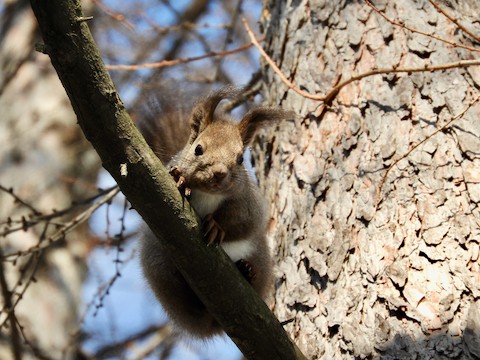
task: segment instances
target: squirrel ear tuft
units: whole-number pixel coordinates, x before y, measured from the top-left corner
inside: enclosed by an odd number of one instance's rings
[[[212,92],[204,98],[197,102],[193,109],[191,117],[191,133],[189,141],[192,144],[198,136],[214,119],[214,115],[216,108],[221,101],[228,98],[234,98],[239,96],[243,92],[243,88],[232,86],[226,86]]]
[[[238,125],[240,133],[244,146],[249,145],[253,139],[258,129],[262,128],[272,121],[279,121],[291,119],[295,119],[295,114],[291,111],[285,111],[281,109],[277,108],[262,107],[258,107],[251,110],[245,115]]]

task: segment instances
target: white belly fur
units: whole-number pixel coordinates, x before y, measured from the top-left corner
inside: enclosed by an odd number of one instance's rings
[[[197,213],[203,219],[207,214],[211,214],[216,211],[224,200],[225,196],[218,194],[212,194],[198,190],[194,190],[190,199],[190,202]],[[254,245],[252,239],[244,239],[235,241],[222,243],[221,245],[223,249],[231,259],[235,262],[241,259],[245,259],[253,253],[254,249]]]
[[[202,219],[208,214],[215,212],[221,204],[225,198],[225,196],[220,194],[213,194],[205,192],[198,190],[193,190],[191,195],[190,202],[197,213]]]
[[[243,239],[245,240],[240,240],[229,242],[224,242],[220,245],[234,263],[235,262],[241,259],[245,259],[253,253],[254,249],[254,244],[252,239]]]

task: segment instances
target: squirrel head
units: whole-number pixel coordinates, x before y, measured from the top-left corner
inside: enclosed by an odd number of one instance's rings
[[[233,98],[241,94],[242,89],[228,86],[213,92],[194,106],[191,117],[191,131],[189,140],[182,153],[182,170],[191,188],[198,188],[206,192],[222,194],[228,193],[234,186],[238,186],[240,181],[244,180],[247,175],[243,163],[243,154],[246,148],[252,141],[258,129],[275,120],[281,120],[292,117],[292,113],[279,109],[264,107],[257,107],[246,113],[239,123],[235,123],[224,114],[216,115],[215,111],[219,103],[224,99]]]

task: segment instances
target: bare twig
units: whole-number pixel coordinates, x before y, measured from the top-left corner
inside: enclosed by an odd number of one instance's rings
[[[42,222],[48,221],[51,224],[59,227],[63,226],[63,223],[57,222],[53,222],[52,220],[63,216],[72,212],[76,208],[90,203],[96,199],[108,193],[118,186],[114,186],[106,189],[102,189],[96,194],[86,199],[79,201],[73,202],[71,206],[61,210],[53,210],[50,213],[44,214],[37,210],[26,201],[15,195],[12,189],[6,189],[6,191],[14,196],[16,202],[18,202],[30,209],[33,212],[27,216],[23,216],[19,219],[9,218],[5,221],[0,223],[0,225],[7,225],[1,233],[0,231],[0,236],[5,236],[11,233],[21,230],[25,231],[29,228],[34,226]],[[0,189],[4,189],[0,184]],[[19,225],[17,226],[11,226],[13,225]]]
[[[144,359],[156,348],[166,341],[169,337],[173,336],[172,328],[167,324],[163,324],[161,325],[153,325],[121,340],[112,344],[109,344],[97,350],[94,356],[95,359],[106,359],[114,357],[118,357],[120,353],[124,351],[128,348],[130,353],[133,354],[128,358],[133,359]],[[133,346],[132,344],[142,341],[142,346]]]
[[[351,83],[373,75],[385,75],[395,73],[406,73],[427,72],[440,71],[457,68],[461,68],[480,65],[480,59],[475,59],[471,60],[461,60],[456,62],[437,65],[426,65],[422,67],[400,68],[389,68],[377,69],[366,72],[352,77],[340,83],[330,90],[328,94],[324,98],[325,103],[330,103],[333,99],[343,87]]]
[[[115,259],[113,260],[115,268],[115,272],[107,281],[103,282],[98,286],[97,290],[90,301],[86,305],[79,319],[77,328],[70,334],[70,338],[65,348],[63,349],[64,353],[73,345],[79,334],[87,316],[93,308],[92,314],[93,318],[97,315],[101,308],[104,308],[104,302],[116,282],[121,276],[121,271],[124,266],[135,257],[135,251],[131,251],[127,257],[121,258],[120,255],[125,250],[122,246],[126,238],[125,231],[125,220],[129,204],[126,198],[124,200],[123,211],[120,218],[121,224],[120,232],[111,239],[109,233],[106,234],[107,242],[106,246],[110,246],[113,242],[116,247]],[[97,353],[94,358],[98,359],[106,357],[106,356],[109,351],[108,349],[102,354]],[[108,216],[106,221],[109,223]]]
[[[15,317],[19,332],[26,346],[28,346],[30,349],[35,358],[35,359],[42,360],[52,360],[54,359],[42,351],[44,350],[39,348],[39,346],[35,344],[27,337],[25,333],[24,328],[20,323],[17,318],[16,319]]]
[[[374,212],[375,213],[378,207],[380,200],[381,193],[387,177],[389,173],[399,162],[407,157],[416,149],[421,145],[434,136],[445,129],[449,126],[456,120],[462,117],[474,104],[480,100],[480,95],[479,95],[469,103],[466,108],[456,115],[452,117],[449,121],[429,135],[422,140],[416,144],[411,148],[407,152],[397,159],[386,169],[385,173],[382,178],[377,194],[375,203]]]
[[[134,30],[135,27],[131,22],[127,21],[125,15],[122,14],[113,10],[104,3],[103,1],[99,0],[93,0],[98,7],[106,14],[123,25],[130,30]]]
[[[115,266],[115,274],[108,283],[103,293],[104,294],[100,293],[98,297],[99,299],[99,304],[97,304],[93,316],[96,316],[99,310],[103,305],[104,298],[108,295],[111,288],[119,277],[121,276],[121,267],[125,261],[120,258],[120,255],[124,250],[122,246],[125,228],[124,222],[125,222],[126,213],[128,208],[128,202],[126,198],[124,200],[123,212],[121,218],[121,228],[119,233],[114,236],[118,240],[116,243],[116,253],[114,262]],[[130,259],[133,258],[134,252],[132,252]],[[107,237],[110,241],[110,237],[107,231]]]
[[[0,262],[0,284],[4,305],[7,310],[7,316],[5,320],[6,321],[8,320],[10,327],[10,343],[13,356],[15,360],[22,360],[22,349],[21,345],[19,332],[17,327],[17,323],[12,300],[12,294],[8,287],[8,284],[6,279],[4,266],[3,262]],[[0,246],[0,257],[2,257],[3,251]]]
[[[457,19],[450,15],[437,4],[432,0],[428,0],[436,9],[436,10],[442,14],[452,22],[464,32],[474,39],[476,41],[480,44],[480,37],[479,37],[472,32],[467,28],[460,23]]]
[[[238,0],[233,13],[230,24],[227,28],[227,32],[225,36],[224,42],[222,46],[222,51],[226,51],[228,44],[232,42],[234,31],[238,21],[239,16],[241,12],[241,8],[242,6],[243,0]],[[215,82],[219,77],[219,76],[223,59],[224,58],[220,57],[216,59],[216,64],[213,79]]]
[[[342,88],[351,83],[370,76],[379,75],[384,75],[394,73],[403,73],[426,72],[441,71],[449,69],[476,66],[480,65],[480,59],[467,60],[463,60],[456,62],[437,65],[426,65],[422,67],[400,68],[385,68],[372,70],[352,77],[336,85],[325,95],[312,95],[300,89],[292,83],[278,67],[275,63],[255,39],[255,37],[253,33],[245,19],[243,19],[244,25],[253,43],[267,62],[278,75],[283,82],[291,89],[302,96],[309,99],[321,101],[325,104],[329,104],[332,101]]]
[[[39,263],[39,258],[38,254],[32,254],[31,256],[25,264],[20,270],[21,275],[13,287],[11,291],[12,299],[12,303],[10,308],[8,308],[5,303],[3,307],[0,311],[0,313],[6,313],[7,317],[4,321],[0,323],[0,329],[4,327],[10,315],[15,309],[18,304],[24,296],[27,290],[32,283],[36,282],[35,275],[38,269]],[[30,272],[28,276],[25,275],[30,268]],[[13,295],[15,295],[15,300],[13,300]],[[17,290],[21,287],[19,286],[24,286],[19,290]]]
[[[401,22],[393,20],[388,17],[381,11],[377,8],[368,0],[363,1],[382,17],[387,21],[393,25],[398,26],[413,33],[415,33],[429,37],[443,42],[453,46],[465,49],[471,51],[476,52],[480,52],[480,49],[460,44],[441,37],[437,36],[433,34],[424,32],[420,30],[410,27]]]
[[[260,71],[253,74],[249,82],[245,85],[243,93],[238,97],[233,99],[224,105],[222,109],[227,112],[229,112],[247,101],[251,97],[255,96],[259,92],[262,85],[261,80],[262,75]]]
[[[37,253],[44,249],[53,243],[65,237],[65,235],[74,229],[82,223],[90,218],[91,215],[100,207],[111,200],[111,199],[117,195],[119,191],[118,187],[114,187],[98,201],[87,209],[66,223],[55,233],[36,245],[29,249],[25,251],[19,251],[4,255],[1,259],[17,258],[28,254]]]
[[[15,200],[17,202],[21,204],[26,207],[32,211],[34,215],[39,215],[42,213],[35,208],[35,207],[23,200],[18,196],[15,194],[12,188],[5,188],[4,186],[0,185],[0,190],[5,192],[11,195]]]
[[[162,344],[169,341],[170,336],[172,336],[172,330],[170,326],[165,326],[158,330],[150,336],[150,338],[141,345],[143,346],[138,346],[132,349],[132,355],[129,360],[141,360],[146,358],[156,350]],[[171,343],[167,345],[167,349],[170,347]]]
[[[135,258],[135,251],[131,251],[129,255],[122,260],[118,262],[118,251],[115,261],[114,259],[115,267],[115,272],[109,279],[104,281],[101,279],[101,284],[100,284],[90,300],[85,306],[81,313],[76,327],[70,334],[70,338],[67,344],[63,350],[64,353],[67,353],[68,349],[73,346],[76,340],[82,331],[82,326],[91,310],[93,318],[97,315],[101,308],[104,308],[104,302],[106,298],[110,293],[115,283],[121,276],[122,268]],[[95,360],[100,357],[95,356]]]
[[[243,18],[242,21],[247,32],[253,44],[272,68],[279,76],[284,83],[291,89],[300,95],[304,97],[312,100],[323,101],[325,97],[320,95],[312,95],[300,89],[293,84],[278,67],[268,54],[265,51],[256,39],[254,34],[245,18]]]
[[[231,26],[228,24],[210,24],[206,23],[204,24],[197,24],[192,22],[186,21],[180,24],[176,25],[162,27],[157,25],[154,21],[149,18],[146,13],[141,13],[142,17],[152,28],[156,32],[160,34],[165,34],[187,30],[210,29],[218,29],[222,30],[227,29]]]
[[[192,62],[209,58],[222,57],[234,54],[239,52],[244,51],[254,45],[253,43],[249,43],[228,51],[214,52],[207,54],[199,56],[187,58],[170,60],[164,60],[159,62],[151,63],[147,63],[136,65],[126,65],[122,64],[112,65],[106,65],[107,70],[123,70],[130,71],[148,68],[160,68],[172,66]]]

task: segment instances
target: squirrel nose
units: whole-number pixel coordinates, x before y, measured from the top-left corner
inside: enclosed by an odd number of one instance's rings
[[[213,173],[215,179],[218,180],[222,180],[226,177],[227,173],[226,171],[222,170],[218,170]]]
[[[228,174],[228,170],[226,166],[222,164],[216,164],[212,169],[213,176],[216,181],[221,181],[226,178],[227,174]]]

